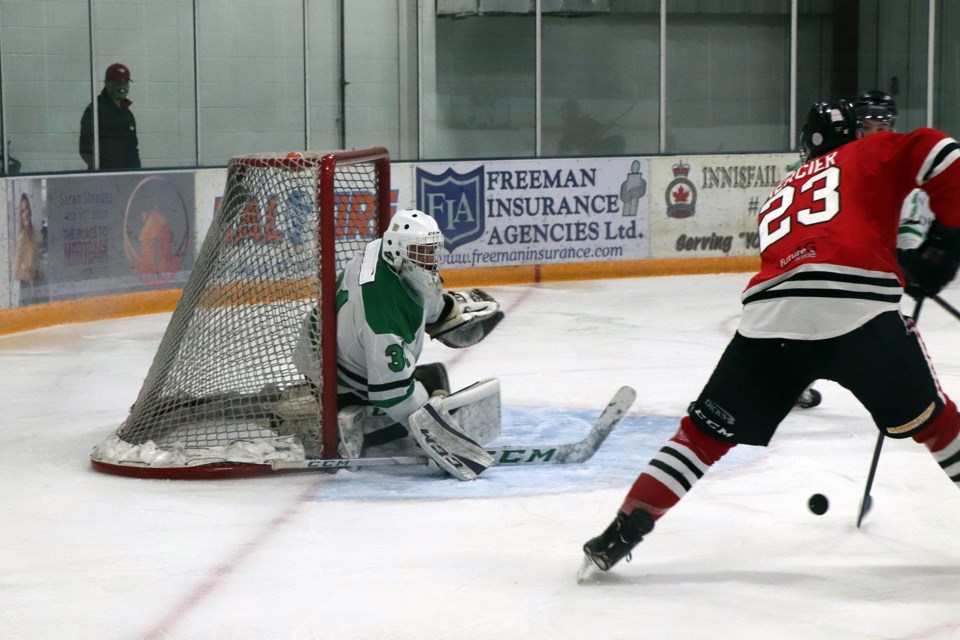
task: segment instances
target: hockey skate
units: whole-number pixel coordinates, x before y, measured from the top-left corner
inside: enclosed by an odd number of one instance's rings
[[[795,403],[796,407],[804,409],[812,408],[818,406],[822,400],[822,394],[814,388],[810,387],[803,391]]]
[[[628,516],[619,511],[614,520],[601,535],[589,540],[583,547],[585,557],[578,575],[578,583],[584,580],[595,568],[605,572],[625,557],[629,560],[631,551],[654,527],[654,522],[649,513],[641,509],[637,509]]]

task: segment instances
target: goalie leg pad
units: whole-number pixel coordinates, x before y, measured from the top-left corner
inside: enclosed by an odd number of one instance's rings
[[[363,424],[371,407],[363,405],[354,405],[338,410],[338,425],[340,441],[338,447],[340,458],[356,458],[360,456],[362,450],[364,438]]]
[[[474,479],[494,462],[492,456],[485,451],[482,446],[464,434],[457,423],[443,405],[442,398],[431,398],[425,405],[411,415],[408,420],[410,432],[421,448],[439,467],[457,479],[465,481]]]
[[[417,441],[408,435],[408,431],[403,425],[393,422],[386,414],[370,405],[345,406],[338,413],[340,436],[340,456],[346,458],[415,455],[420,452],[421,447]],[[485,445],[501,435],[501,404],[499,379],[484,379],[436,401],[453,417],[461,432],[480,445]]]
[[[320,407],[313,385],[309,383],[303,383],[297,385],[293,385],[284,390],[279,399],[271,407],[274,413],[285,419],[297,419],[313,417],[319,417]]]
[[[420,449],[416,442],[410,438],[406,427],[394,421],[380,410],[370,405],[355,405],[342,408],[338,411],[338,421],[340,436],[339,453],[341,458],[382,457],[414,455],[419,454]]]
[[[268,405],[273,417],[271,427],[281,436],[297,436],[302,443],[307,456],[319,455],[322,448],[320,425],[320,405],[317,399],[314,386],[308,382],[296,385],[292,385],[279,394],[279,399]],[[275,392],[265,390],[261,392],[271,395]]]
[[[499,380],[494,378],[479,381],[452,394],[443,399],[443,406],[456,420],[462,431],[472,439],[481,444],[487,444],[501,435],[501,405]]]

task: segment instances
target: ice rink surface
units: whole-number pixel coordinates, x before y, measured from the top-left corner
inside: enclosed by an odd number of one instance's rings
[[[121,424],[135,399],[169,317],[161,315],[65,326],[0,337],[0,387],[4,402],[0,464],[0,637],[7,639],[458,639],[909,639],[960,638],[960,495],[923,448],[910,441],[886,441],[873,491],[875,504],[860,530],[854,524],[877,432],[851,394],[831,383],[818,382],[825,399],[819,408],[791,413],[767,449],[737,447],[714,467],[623,564],[588,585],[575,583],[583,543],[607,526],[637,472],[674,431],[688,402],[697,395],[736,326],[746,274],[613,280],[488,288],[503,304],[508,316],[489,340],[464,351],[428,344],[424,360],[446,362],[454,388],[491,376],[501,379],[504,408],[503,443],[555,443],[580,439],[618,386],[637,388],[638,400],[596,456],[584,465],[491,469],[472,484],[408,473],[371,470],[220,481],[137,480],[95,473],[89,466],[89,450]],[[960,322],[928,301],[918,323],[947,393],[960,398]],[[830,510],[819,518],[806,510],[807,497],[819,491],[830,498]],[[960,287],[952,286],[942,297],[960,307]]]

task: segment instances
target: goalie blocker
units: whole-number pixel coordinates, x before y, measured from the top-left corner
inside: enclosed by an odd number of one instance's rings
[[[443,294],[444,308],[437,321],[426,326],[426,331],[432,338],[452,348],[464,348],[478,343],[490,333],[504,317],[499,304],[494,298],[478,287],[467,291],[448,291]]]

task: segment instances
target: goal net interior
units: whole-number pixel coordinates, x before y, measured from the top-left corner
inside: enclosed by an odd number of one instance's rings
[[[337,456],[336,361],[336,274],[346,261],[382,232],[390,216],[389,156],[384,148],[328,153],[256,154],[231,159],[223,197],[137,399],[122,426],[92,451],[91,464],[99,471],[139,477],[193,478],[253,475],[270,472],[270,462]],[[292,358],[301,332],[310,336],[319,352],[322,385],[311,384],[297,369]]]

